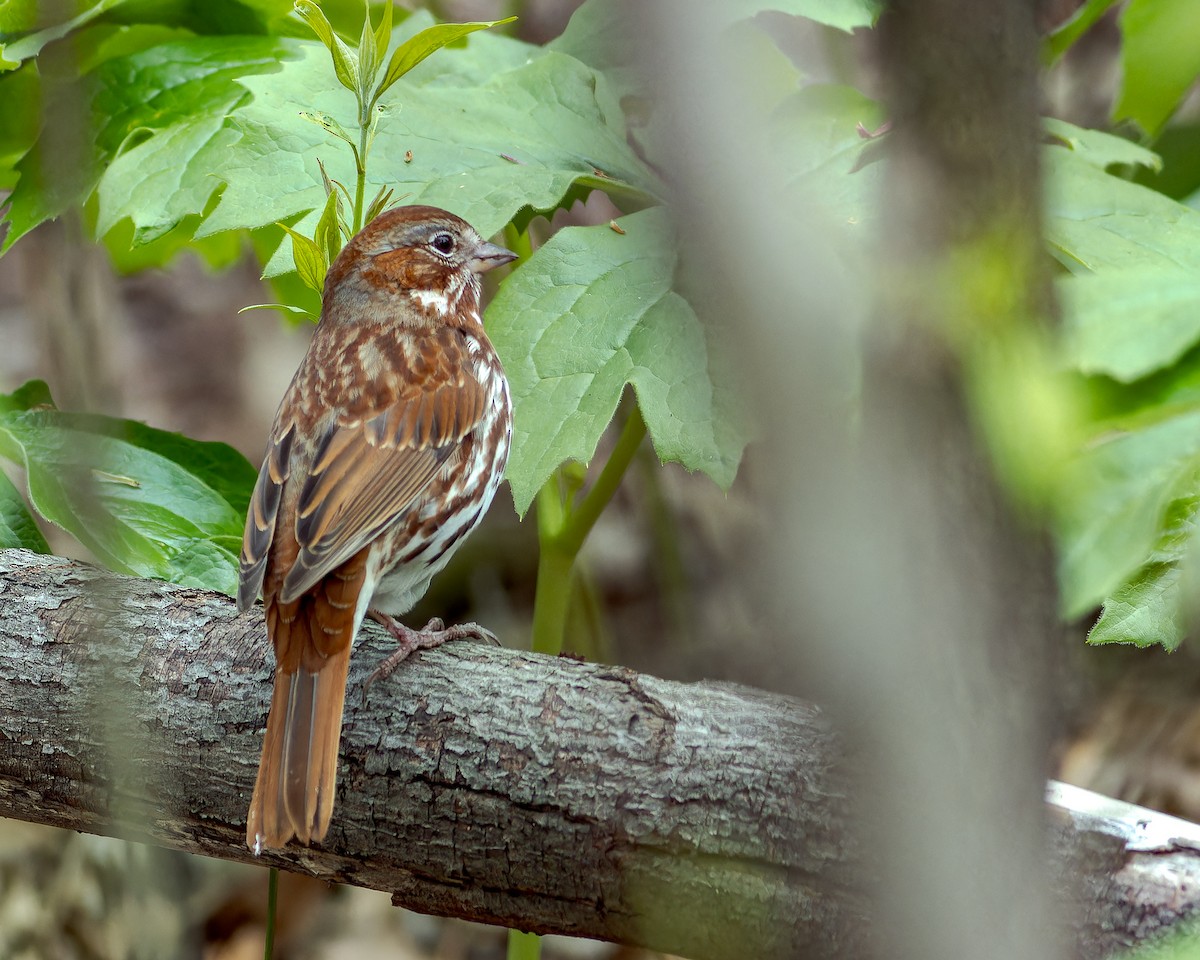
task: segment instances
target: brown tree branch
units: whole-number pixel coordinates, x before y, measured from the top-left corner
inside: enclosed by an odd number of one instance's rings
[[[386,637],[371,626],[351,668],[339,793],[331,832],[323,847],[262,856],[262,863],[392,892],[396,903],[422,912],[652,946],[699,958],[835,953],[856,943],[863,911],[847,885],[846,780],[836,767],[837,741],[813,706],[727,684],[674,684],[618,668],[462,643],[420,654],[361,701],[362,680],[388,649]],[[244,843],[245,815],[261,744],[271,672],[260,610],[240,616],[224,596],[114,575],[57,558],[4,550],[0,555],[0,814],[89,832],[111,834],[226,859],[254,860]]]
[[[645,945],[699,958],[792,956],[866,958],[870,923],[855,877],[873,859],[851,833],[848,806],[854,788],[839,742],[816,707],[792,699],[718,683],[677,684],[616,668],[466,644],[420,654],[361,702],[361,681],[386,650],[388,639],[370,627],[352,668],[343,745],[342,789],[327,845],[261,857],[264,864],[392,892],[394,901],[417,911]],[[269,693],[269,666],[260,614],[236,615],[232,602],[220,595],[104,573],[92,567],[19,551],[0,551],[0,815],[132,839],[226,859],[255,861],[242,837]],[[1128,805],[1064,814],[1075,801],[1061,798],[1049,849],[1058,867],[1060,896],[1074,908],[1077,956],[1099,957],[1168,929],[1200,907],[1200,830]],[[1144,824],[1163,824],[1151,843]]]

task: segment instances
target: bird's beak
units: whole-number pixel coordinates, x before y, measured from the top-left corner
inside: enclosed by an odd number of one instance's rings
[[[468,268],[474,273],[484,273],[494,268],[518,259],[518,255],[498,245],[488,242],[482,242],[476,247],[473,255],[467,263]]]

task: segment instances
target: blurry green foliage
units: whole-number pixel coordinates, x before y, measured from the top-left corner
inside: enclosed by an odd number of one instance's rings
[[[1190,0],[1130,0],[1122,9],[1119,20],[1123,41],[1121,47],[1121,86],[1112,112],[1113,120],[1131,119],[1148,135],[1155,136],[1174,112],[1200,72],[1200,6]]]

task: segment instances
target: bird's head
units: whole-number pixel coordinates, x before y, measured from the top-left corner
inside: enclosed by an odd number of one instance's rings
[[[329,269],[324,286],[324,316],[354,315],[361,319],[374,319],[380,310],[394,312],[398,304],[411,305],[413,309],[404,311],[406,320],[415,324],[443,322],[466,308],[477,313],[480,290],[479,274],[516,259],[516,254],[483,239],[473,227],[459,217],[435,206],[412,205],[395,208],[379,215],[350,240]]]

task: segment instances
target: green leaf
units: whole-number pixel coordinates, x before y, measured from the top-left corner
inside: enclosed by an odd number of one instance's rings
[[[1171,653],[1178,648],[1183,636],[1180,620],[1181,610],[1180,586],[1182,577],[1179,565],[1172,563],[1153,563],[1145,566],[1105,601],[1101,616],[1088,634],[1087,643],[1092,644],[1125,643],[1145,647],[1159,644]]]
[[[818,204],[829,212],[831,221],[841,223],[847,232],[865,241],[867,228],[877,221],[880,193],[885,172],[884,164],[870,162],[871,156],[886,141],[863,138],[860,129],[875,130],[884,120],[881,105],[852,88],[838,85],[812,84],[785,98],[770,117],[771,146],[779,155],[788,157],[788,192],[793,203],[808,208]]]
[[[1184,602],[1185,577],[1194,582],[1191,566],[1195,561],[1195,525],[1197,506],[1200,500],[1196,482],[1200,477],[1194,477],[1184,485],[1185,490],[1167,509],[1157,543],[1140,569],[1123,583],[1105,602],[1101,616],[1088,635],[1088,643],[1131,643],[1140,646],[1159,644],[1171,652],[1177,648],[1183,636],[1183,621],[1187,606]]]
[[[6,106],[0,110],[0,191],[11,189],[18,181],[17,164],[30,149],[38,137],[40,122],[38,106],[41,99],[41,80],[34,65],[30,64],[12,72],[0,74],[0,102]]]
[[[306,315],[315,321],[322,309],[322,295],[309,287],[300,279],[295,269],[268,280],[270,291],[277,302],[289,304],[304,312],[285,315],[284,319],[293,325],[300,323],[301,316]],[[264,262],[275,252],[282,248],[290,251],[286,233],[274,224],[250,232],[251,243],[260,262]]]
[[[728,21],[754,16],[765,11],[778,11],[807,18],[822,24],[848,32],[860,27],[871,27],[883,9],[882,0],[724,0],[720,5],[714,5],[714,15]]]
[[[12,34],[5,18],[0,20],[0,59],[0,69],[12,69],[24,60],[36,56],[45,45],[61,38],[128,0],[99,0],[75,16],[12,39],[8,39]]]
[[[310,111],[300,111],[299,116],[303,119],[315,124],[338,139],[354,147],[355,141],[336,119],[327,115]]]
[[[1047,179],[1045,221],[1045,233],[1053,254],[1072,272],[1158,267],[1162,269],[1200,270],[1200,213],[1151,189],[1111,175],[1069,149],[1049,145],[1042,154]]]
[[[125,55],[169,39],[180,39],[183,35],[208,34],[242,37],[277,33],[283,16],[292,10],[291,0],[183,0],[167,3],[139,0],[66,0],[54,3],[31,0],[6,0],[0,4],[0,70],[12,68],[17,62],[38,56],[52,42],[69,37],[73,47],[69,56],[77,59],[78,73],[85,73],[111,57]]]
[[[0,414],[16,411],[21,411],[41,409],[51,409],[55,407],[48,385],[42,380],[32,380],[27,382],[9,395],[0,394]]]
[[[270,304],[253,304],[242,307],[238,311],[239,314],[254,310],[265,309],[273,309],[285,314],[305,318],[315,322],[317,318],[303,308],[287,304],[275,303]]]
[[[390,2],[384,2],[380,22],[375,29],[374,37],[375,45],[375,58],[377,63],[382,63],[390,46],[393,26],[394,12],[394,4]]]
[[[1061,278],[1058,287],[1064,310],[1064,344],[1066,361],[1085,374],[1103,373],[1123,382],[1130,382],[1176,362],[1200,339],[1200,277],[1194,270],[1154,265]]]
[[[294,263],[301,279],[306,285],[318,293],[322,292],[328,265],[320,247],[311,239],[280,222],[278,225],[291,237]],[[331,199],[337,194],[330,194]]]
[[[0,549],[24,549],[43,554],[49,554],[51,550],[26,505],[24,498],[5,474],[0,470]]]
[[[620,5],[609,0],[586,0],[572,15],[563,33],[549,43],[547,48],[573,57],[593,68],[602,83],[612,85],[615,99],[629,94],[645,96],[645,84],[644,69],[638,61],[637,25],[633,19],[623,14]]]
[[[1165,529],[1173,505],[1195,501],[1200,467],[1200,412],[1191,412],[1096,444],[1082,454],[1063,487],[1070,493],[1062,498],[1058,527],[1062,603],[1068,616],[1077,616],[1109,597],[1147,562],[1156,559],[1152,555]]]
[[[134,225],[133,245],[150,244],[167,235],[186,219],[204,210],[222,183],[209,173],[219,161],[219,156],[237,140],[237,133],[228,125],[226,116],[196,114],[190,122],[176,124],[131,147],[115,158],[101,176],[97,193],[99,202],[96,229],[97,235],[104,236],[121,220],[129,219]]]
[[[386,113],[386,107],[377,103],[371,108],[367,128],[364,153],[369,153],[377,137],[380,123]]]
[[[364,15],[361,34],[357,50],[359,83],[358,96],[361,103],[368,103],[381,60],[371,23],[369,5],[364,4]]]
[[[1185,414],[1200,411],[1200,344],[1189,351],[1175,363],[1147,376],[1128,383],[1118,381],[1106,375],[1096,375],[1084,378],[1083,383],[1097,434],[1115,435],[1141,430]]]
[[[105,564],[115,570],[231,593],[235,590],[242,526],[257,471],[239,454],[225,444],[204,443],[154,429],[132,421],[32,408],[49,399],[44,384],[35,381],[13,394],[0,397],[0,453],[25,469],[30,501],[39,514],[73,534]]]
[[[603,188],[633,210],[653,201],[663,187],[630,146],[622,114],[607,113],[597,98],[596,73],[576,60],[497,35],[479,33],[467,48],[446,49],[397,82],[383,99],[390,111],[380,126],[367,175],[367,197],[386,186],[400,202],[439,205],[463,217],[485,236],[492,236],[521,211],[553,211],[575,187]],[[199,235],[290,219],[308,211],[293,227],[310,236],[326,200],[318,159],[323,161],[331,179],[354,184],[356,175],[352,154],[298,116],[300,109],[315,110],[354,125],[356,105],[329,77],[327,67],[310,44],[300,60],[286,62],[278,75],[249,77],[245,84],[254,96],[234,117],[243,137],[224,155],[220,175],[228,184],[214,213],[199,227]],[[286,245],[266,264],[268,278],[293,269]],[[402,28],[411,29],[423,19],[415,14]]]
[[[139,240],[152,240],[166,233],[187,216],[201,213],[221,182],[215,175],[237,134],[227,123],[229,114],[247,95],[234,79],[257,72],[275,70],[294,48],[291,42],[268,38],[201,38],[158,46],[105,62],[87,77],[43,90],[44,115],[57,121],[44,126],[36,144],[16,166],[21,177],[11,196],[10,231],[2,249],[6,249],[31,228],[72,208],[82,206],[104,174],[105,180],[100,213],[101,233],[126,216],[133,220]]]
[[[490,332],[507,370],[515,408],[513,446],[508,475],[518,513],[524,513],[538,490],[559,464],[570,460],[589,461],[628,383],[632,385],[659,458],[702,471],[724,487],[733,481],[743,444],[730,424],[731,407],[720,383],[714,381],[705,330],[687,302],[671,289],[675,270],[674,238],[664,211],[653,208],[619,220],[624,236],[605,226],[567,228],[557,233],[501,285],[486,314]]]
[[[1200,34],[1200,6],[1191,0],[1129,0],[1119,18],[1123,39],[1121,46],[1121,87],[1113,108],[1113,120],[1132,119],[1153,136],[1172,114],[1200,72],[1200,45],[1195,41]]]
[[[31,32],[39,27],[38,19],[40,11],[37,0],[8,0],[0,5],[0,35],[15,35]],[[64,10],[60,16],[65,14]]]
[[[206,214],[195,231],[200,238],[236,228],[257,229],[283,219],[310,236],[326,200],[317,160],[326,159],[333,180],[355,182],[352,153],[299,115],[303,109],[330,116],[348,130],[357,125],[357,105],[330,73],[327,53],[320,43],[263,38],[202,38],[155,47],[104,63],[86,80],[48,94],[47,115],[72,116],[70,105],[82,102],[95,125],[81,136],[76,127],[49,125],[19,165],[6,248],[39,222],[82,204],[100,181],[99,231],[110,231],[125,218],[133,222],[135,243],[157,242],[189,218]],[[393,188],[398,199],[446,206],[489,235],[516,216],[551,210],[588,189],[602,187],[632,210],[651,202],[662,186],[629,146],[623,115],[598,93],[604,85],[596,73],[572,58],[487,32],[422,63],[384,95],[391,111],[380,128],[366,189]],[[396,29],[395,44],[429,25],[428,14],[415,14]],[[268,263],[269,277],[294,269],[287,243]],[[271,83],[258,74],[279,70]]]
[[[1115,4],[1118,0],[1086,0],[1070,17],[1052,30],[1046,39],[1043,54],[1043,62],[1048,66],[1055,62],[1082,36],[1094,26],[1109,8]]]
[[[1127,139],[1098,130],[1083,128],[1052,117],[1045,117],[1042,121],[1044,127],[1049,134],[1071,149],[1076,157],[1102,170],[1117,164],[1144,167],[1155,172],[1161,171],[1163,165],[1161,156]]]
[[[314,236],[317,247],[322,256],[326,271],[342,248],[341,236],[338,221],[338,211],[339,195],[335,189],[330,192],[324,209],[318,222]],[[322,273],[322,288],[324,275]]]
[[[193,234],[200,220],[200,216],[189,216],[180,222],[176,227],[148,242],[142,236],[142,242],[135,243],[136,237],[132,221],[123,219],[104,236],[103,241],[109,253],[114,268],[124,276],[149,269],[166,267],[183,251],[199,256],[213,272],[229,269],[243,257],[247,249],[246,236],[234,233],[228,233],[196,240]]]
[[[359,84],[357,59],[345,43],[334,31],[329,21],[318,5],[310,0],[295,0],[295,11],[310,27],[327,49],[332,59],[336,79],[348,90],[357,93]]]
[[[439,24],[426,28],[400,45],[393,53],[382,81],[370,101],[371,105],[398,80],[439,49],[461,39],[474,32],[514,21],[515,17],[495,21]]]
[[[365,222],[369,223],[377,216],[386,209],[393,193],[391,188],[384,189],[382,186],[368,206],[364,218]]]
[[[129,56],[158,45],[191,39],[195,34],[181,27],[156,24],[134,24],[130,25],[99,23],[79,33],[72,39],[80,54],[77,68],[80,75],[89,73],[108,60]]]

